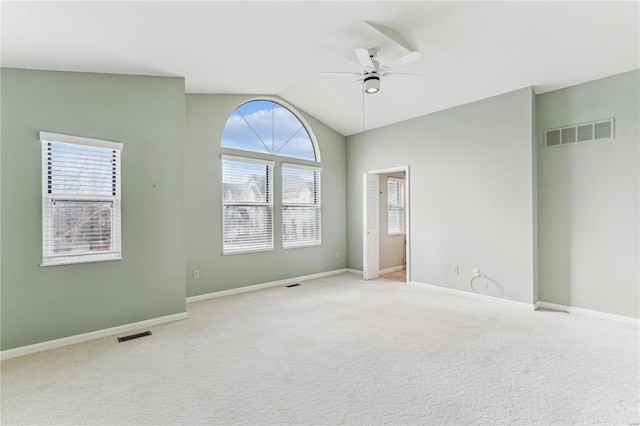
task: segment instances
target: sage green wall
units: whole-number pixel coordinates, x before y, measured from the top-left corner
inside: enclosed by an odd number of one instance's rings
[[[185,312],[184,183],[184,154],[185,117],[184,79],[80,73],[1,69],[1,151],[2,205],[1,346],[4,350],[168,315]],[[41,198],[41,145],[38,134],[40,130],[122,142],[122,251],[124,260],[94,263],[40,267],[42,251]]]
[[[466,291],[474,266],[493,280],[486,294],[528,303],[534,303],[534,201],[532,121],[533,93],[529,87],[502,95],[366,132],[364,141],[360,133],[347,138],[348,259],[350,268],[362,270],[362,175],[365,171],[410,165],[410,227],[411,237],[410,264],[412,281]],[[460,266],[460,275],[451,274],[452,265]]]
[[[222,233],[221,154],[242,155],[242,152],[221,148],[220,143],[223,129],[228,118],[238,106],[257,97],[245,95],[194,95],[187,95],[186,198],[186,217],[187,267],[184,272],[187,278],[187,295],[191,296],[295,277],[346,268],[346,216],[345,183],[346,177],[345,138],[314,118],[299,110],[316,136],[321,154],[322,179],[321,186],[322,220],[322,246],[282,250],[281,245],[280,214],[276,211],[274,223],[275,247],[272,251],[222,256]],[[287,159],[283,157],[277,160],[278,165],[274,173],[274,197],[276,207],[280,201],[279,164]],[[192,270],[200,270],[200,279],[194,280]],[[336,252],[340,252],[340,258],[336,259]]]
[[[539,175],[539,202],[540,300],[587,309],[634,317],[639,317],[640,294],[639,211],[640,70],[630,72],[540,95],[537,100]],[[548,149],[543,148],[544,129],[593,121],[608,118],[615,118],[615,139],[588,142]]]

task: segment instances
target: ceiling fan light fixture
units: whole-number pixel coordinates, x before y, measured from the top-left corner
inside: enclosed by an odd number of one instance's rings
[[[375,75],[370,75],[372,76],[367,76],[364,80],[363,84],[364,88],[364,92],[368,94],[374,94],[380,91],[380,80],[379,76]]]

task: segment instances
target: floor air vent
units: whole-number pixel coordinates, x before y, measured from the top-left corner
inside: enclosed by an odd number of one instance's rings
[[[118,338],[118,342],[121,342],[130,340],[142,337],[151,335],[152,334],[150,331],[146,331],[144,332]]]
[[[599,120],[594,122],[545,130],[545,147],[548,148],[588,141],[614,139],[614,119]]]

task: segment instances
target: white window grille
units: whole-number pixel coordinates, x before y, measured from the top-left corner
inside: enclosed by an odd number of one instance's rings
[[[387,182],[388,197],[387,201],[388,209],[388,235],[400,235],[405,233],[405,217],[404,188],[405,184],[403,179],[388,177]]]
[[[321,244],[321,228],[320,183],[321,169],[317,167],[307,166],[296,164],[282,164],[282,240],[283,248],[291,248],[317,245]]]
[[[229,254],[268,250],[273,250],[273,199],[272,194],[273,162],[256,159],[228,156],[224,155],[222,159],[223,205],[223,254]]]
[[[42,143],[42,167],[43,257],[42,266],[112,260],[121,260],[121,154],[123,147],[121,143],[45,132],[39,132]]]

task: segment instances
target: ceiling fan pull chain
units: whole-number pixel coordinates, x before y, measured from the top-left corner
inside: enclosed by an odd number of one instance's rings
[[[361,91],[362,101],[362,139],[364,142],[366,138],[365,137],[365,92],[363,91]]]

